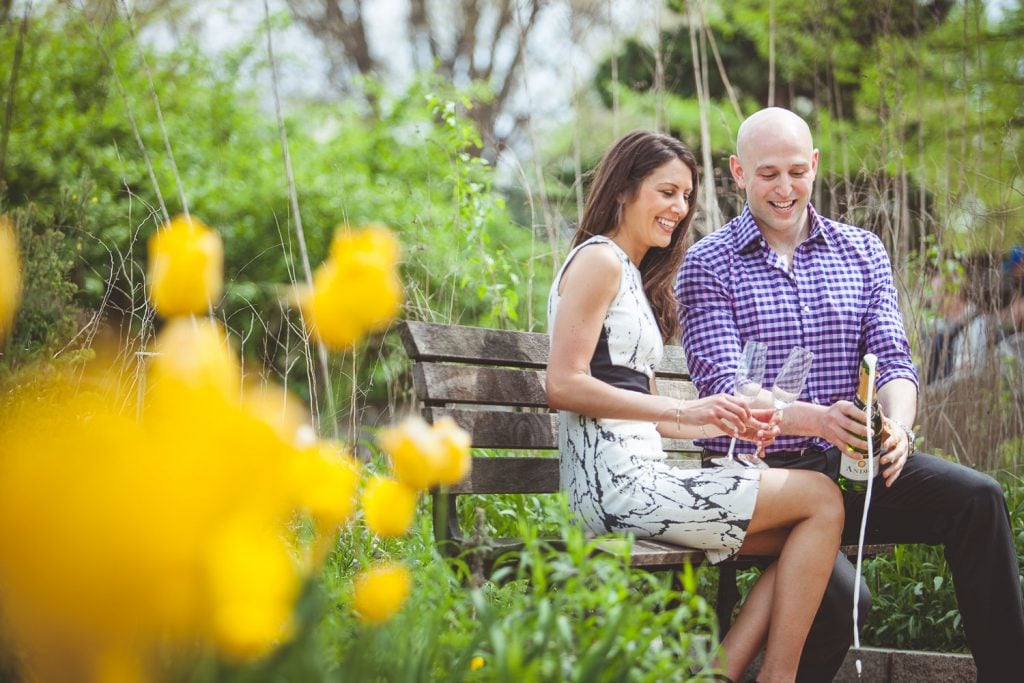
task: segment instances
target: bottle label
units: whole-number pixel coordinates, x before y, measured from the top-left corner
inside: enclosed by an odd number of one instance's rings
[[[840,476],[852,481],[867,481],[869,476],[868,461],[866,456],[854,458],[843,455],[840,459]],[[874,456],[872,470],[876,476],[879,474],[880,454]]]

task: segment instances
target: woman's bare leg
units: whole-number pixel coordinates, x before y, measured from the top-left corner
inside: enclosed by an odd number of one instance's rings
[[[751,662],[765,645],[771,616],[771,608],[773,600],[776,566],[774,562],[758,578],[744,602],[741,610],[722,642],[722,649],[725,654],[725,670],[730,679],[739,681]]]
[[[818,608],[834,563],[839,544],[844,515],[841,495],[837,486],[822,474],[800,470],[764,470],[757,500],[746,538],[740,550],[741,554],[778,554],[779,558],[758,581],[742,608],[739,616],[723,643],[730,678],[740,677],[763,643],[767,643],[759,681],[794,681],[806,636]]]

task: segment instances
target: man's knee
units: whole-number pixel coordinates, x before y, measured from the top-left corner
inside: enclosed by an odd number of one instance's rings
[[[973,473],[968,485],[964,487],[962,495],[964,504],[977,514],[987,516],[994,515],[1007,516],[1008,512],[1003,490],[1000,484],[990,476],[979,473]]]

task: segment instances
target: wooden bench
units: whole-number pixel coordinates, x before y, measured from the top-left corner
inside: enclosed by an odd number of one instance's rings
[[[473,448],[523,452],[547,451],[547,455],[512,455],[505,457],[474,456],[471,474],[460,484],[432,494],[435,541],[446,555],[458,555],[468,551],[480,551],[493,559],[523,544],[516,538],[487,539],[487,548],[477,548],[459,526],[458,499],[465,494],[553,494],[559,492],[558,437],[558,414],[548,409],[545,390],[545,372],[550,342],[546,334],[408,321],[400,324],[400,333],[407,356],[412,360],[414,392],[428,423],[447,415],[471,434]],[[636,539],[629,560],[633,567],[653,571],[682,569],[687,563],[697,567],[705,561],[704,552],[649,539]],[[696,397],[681,347],[668,345],[657,373],[659,393],[682,398]],[[744,558],[720,564],[716,610],[722,633],[728,628],[739,594],[736,583],[736,570],[752,566],[765,558]],[[700,467],[699,450],[690,440],[665,439],[664,446],[674,464],[683,467]],[[883,552],[891,546],[864,547],[866,556]],[[844,553],[855,555],[857,547],[844,547]]]

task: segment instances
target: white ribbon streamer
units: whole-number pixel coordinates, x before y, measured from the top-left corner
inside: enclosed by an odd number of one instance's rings
[[[869,379],[866,406],[866,424],[868,435],[867,441],[868,445],[867,459],[868,463],[868,477],[858,542],[852,614],[853,623],[854,647],[857,651],[861,649],[858,624],[859,610],[859,596],[860,592],[863,558],[863,550],[870,503],[873,487],[874,471],[873,462],[872,409],[874,402],[874,394],[876,363],[877,359],[874,355],[869,354],[864,358],[869,367]],[[862,663],[859,657],[854,661],[859,679],[862,673]]]

